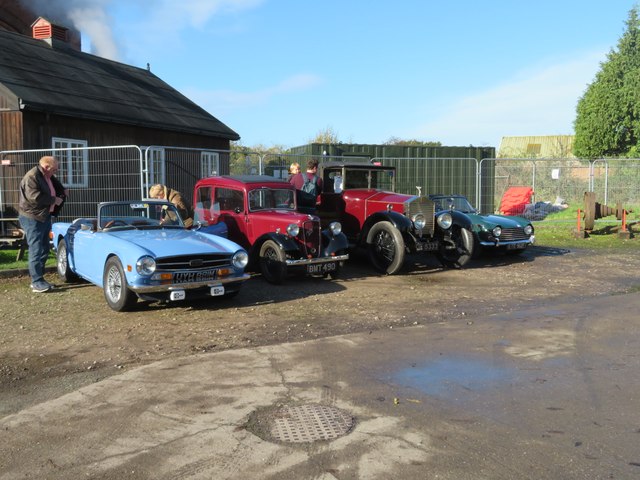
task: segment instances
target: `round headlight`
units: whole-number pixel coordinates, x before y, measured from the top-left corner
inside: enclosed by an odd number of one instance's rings
[[[420,214],[415,214],[412,218],[412,222],[413,222],[416,229],[419,230],[423,230],[426,225],[426,220],[423,214],[419,213]]]
[[[339,235],[342,231],[341,223],[339,222],[332,222],[329,226],[331,232],[333,236]]]
[[[243,250],[240,250],[234,254],[232,258],[232,263],[235,269],[241,269],[245,268],[248,263],[249,258],[247,252]]]
[[[502,228],[499,226],[495,226],[492,231],[492,235],[497,238],[498,236],[499,238],[502,232]]]
[[[450,228],[453,222],[452,220],[452,216],[448,213],[444,213],[438,217],[437,220],[438,224],[442,229],[446,230]]]
[[[287,234],[292,237],[296,237],[298,235],[299,231],[299,226],[296,224],[289,224],[287,227]]]
[[[526,235],[530,235],[533,234],[534,228],[533,230],[533,226],[529,224],[530,225],[525,226],[524,228],[524,232]]]
[[[136,263],[136,269],[138,274],[146,276],[151,275],[155,272],[156,268],[156,263],[154,258],[150,256],[144,256],[139,259]]]

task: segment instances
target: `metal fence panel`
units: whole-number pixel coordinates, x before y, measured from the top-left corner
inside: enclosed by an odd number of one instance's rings
[[[462,194],[467,196],[473,204],[476,198],[477,185],[478,161],[474,158],[425,158],[381,157],[373,160],[396,168],[396,190],[400,193],[415,195],[420,194],[424,195],[433,194]]]
[[[66,221],[85,216],[95,216],[97,202],[138,198],[142,195],[141,183],[142,155],[139,146],[121,146],[73,148],[38,150],[0,151],[0,218],[18,217],[19,184],[26,172],[37,165],[42,156],[52,155],[57,157],[59,164],[59,171],[56,175],[69,190],[70,194],[57,220]]]
[[[278,178],[288,179],[290,165],[294,163],[298,163],[302,172],[306,171],[306,166],[310,160],[315,160],[321,163],[331,161],[339,161],[370,162],[370,157],[348,156],[310,155],[303,154],[267,154],[263,156],[262,165],[262,169],[260,173]]]
[[[623,206],[638,204],[640,200],[640,159],[625,159],[606,159],[596,160],[593,164],[593,190],[600,202],[605,204],[621,202]]]
[[[199,178],[219,174],[263,174],[284,179],[288,178],[290,163],[298,162],[303,172],[309,160],[332,161],[378,162],[396,167],[396,191],[407,194],[454,193],[464,194],[483,213],[496,212],[507,188],[511,186],[531,186],[534,191],[533,202],[557,203],[561,199],[569,205],[582,205],[585,191],[594,191],[599,203],[620,202],[625,206],[640,204],[640,160],[620,158],[593,161],[565,158],[549,159],[485,158],[479,162],[474,158],[428,158],[339,156],[245,152],[163,146],[115,146],[29,150],[0,152],[0,219],[17,218],[19,184],[25,173],[46,154],[58,157],[60,168],[58,176],[71,193],[58,220],[68,221],[78,217],[94,216],[97,202],[145,198],[152,183],[163,183],[179,191],[191,202],[194,184]],[[1,235],[6,236],[8,222],[1,221]]]
[[[197,181],[202,178],[218,175],[241,174],[258,174],[260,167],[260,155],[256,153],[249,153],[236,151],[170,146],[148,146],[143,149],[144,157],[143,183],[144,189],[144,196],[147,196],[148,188],[154,184],[162,184],[180,192],[185,200],[191,202],[194,188]]]
[[[494,190],[491,197],[481,198],[480,203],[484,205],[492,205],[493,209],[487,209],[484,213],[498,211],[502,197],[509,187],[516,186],[530,186],[534,192],[531,202],[548,202],[553,204],[582,202],[585,191],[590,189],[592,170],[590,162],[584,160],[563,158],[555,159],[516,159],[492,158],[482,160],[480,169],[482,173],[488,165],[493,165],[494,177],[493,182]],[[482,195],[491,195],[490,190],[483,187],[490,181],[485,175],[480,175],[480,190]]]

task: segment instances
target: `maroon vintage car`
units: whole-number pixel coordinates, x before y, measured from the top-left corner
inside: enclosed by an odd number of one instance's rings
[[[328,222],[326,229],[322,231],[319,216],[296,212],[296,189],[288,182],[268,176],[247,175],[243,176],[217,176],[201,179],[196,183],[194,193],[194,222],[197,228],[216,233],[218,222],[226,224],[228,238],[244,247],[249,252],[250,266],[259,269],[267,280],[273,283],[282,283],[290,272],[336,277],[347,256],[348,243],[338,221]]]
[[[323,189],[317,207],[317,213],[325,224],[335,221],[340,222],[352,248],[359,247],[366,249],[371,262],[376,270],[388,274],[397,273],[403,266],[406,253],[426,252],[435,254],[444,266],[458,268],[466,264],[472,257],[474,243],[469,217],[455,211],[436,211],[433,201],[426,197],[395,193],[395,168],[363,162],[324,162],[319,165],[318,174],[323,178]]]

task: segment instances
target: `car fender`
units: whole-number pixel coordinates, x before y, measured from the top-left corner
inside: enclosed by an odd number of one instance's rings
[[[347,250],[349,246],[348,238],[342,233],[336,235],[332,235],[328,228],[322,231],[322,244],[324,247],[322,252],[322,256],[329,256],[335,253]]]
[[[454,210],[446,212],[441,213],[448,213],[451,215],[453,223],[451,224],[457,226],[461,228],[464,228],[468,230],[472,230],[473,222],[467,214]]]
[[[76,271],[76,273],[98,286],[103,288],[103,276],[105,266],[110,257],[117,256],[122,264],[126,279],[129,284],[135,284],[139,275],[135,268],[135,261],[139,258],[145,255],[152,255],[151,252],[143,247],[136,245],[128,241],[106,233],[97,233],[93,232],[89,235],[100,235],[100,237],[95,237],[91,243],[94,248],[92,252],[92,259],[89,263],[84,259],[77,258],[79,253],[75,249],[75,243],[88,240],[85,236],[79,237],[77,233],[74,242],[74,253],[73,259],[75,269],[79,268],[80,264],[84,264],[86,268],[81,271]],[[130,264],[133,268],[127,269]]]
[[[362,229],[359,241],[360,245],[367,243],[367,239],[370,230],[374,224],[383,221],[389,222],[401,232],[403,236],[409,234],[412,224],[411,220],[405,216],[397,212],[391,211],[379,211],[367,217]]]
[[[273,232],[268,232],[259,237],[254,243],[251,249],[250,258],[258,258],[260,249],[265,241],[269,240],[273,241],[286,252],[299,252],[299,247],[295,240],[284,234]]]

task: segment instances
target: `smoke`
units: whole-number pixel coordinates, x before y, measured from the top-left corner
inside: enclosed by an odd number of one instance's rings
[[[43,16],[52,21],[58,21],[69,27],[69,23],[91,40],[91,53],[113,60],[119,60],[120,56],[114,37],[111,18],[105,8],[110,4],[112,0],[21,0],[22,5],[29,9],[37,16]]]

